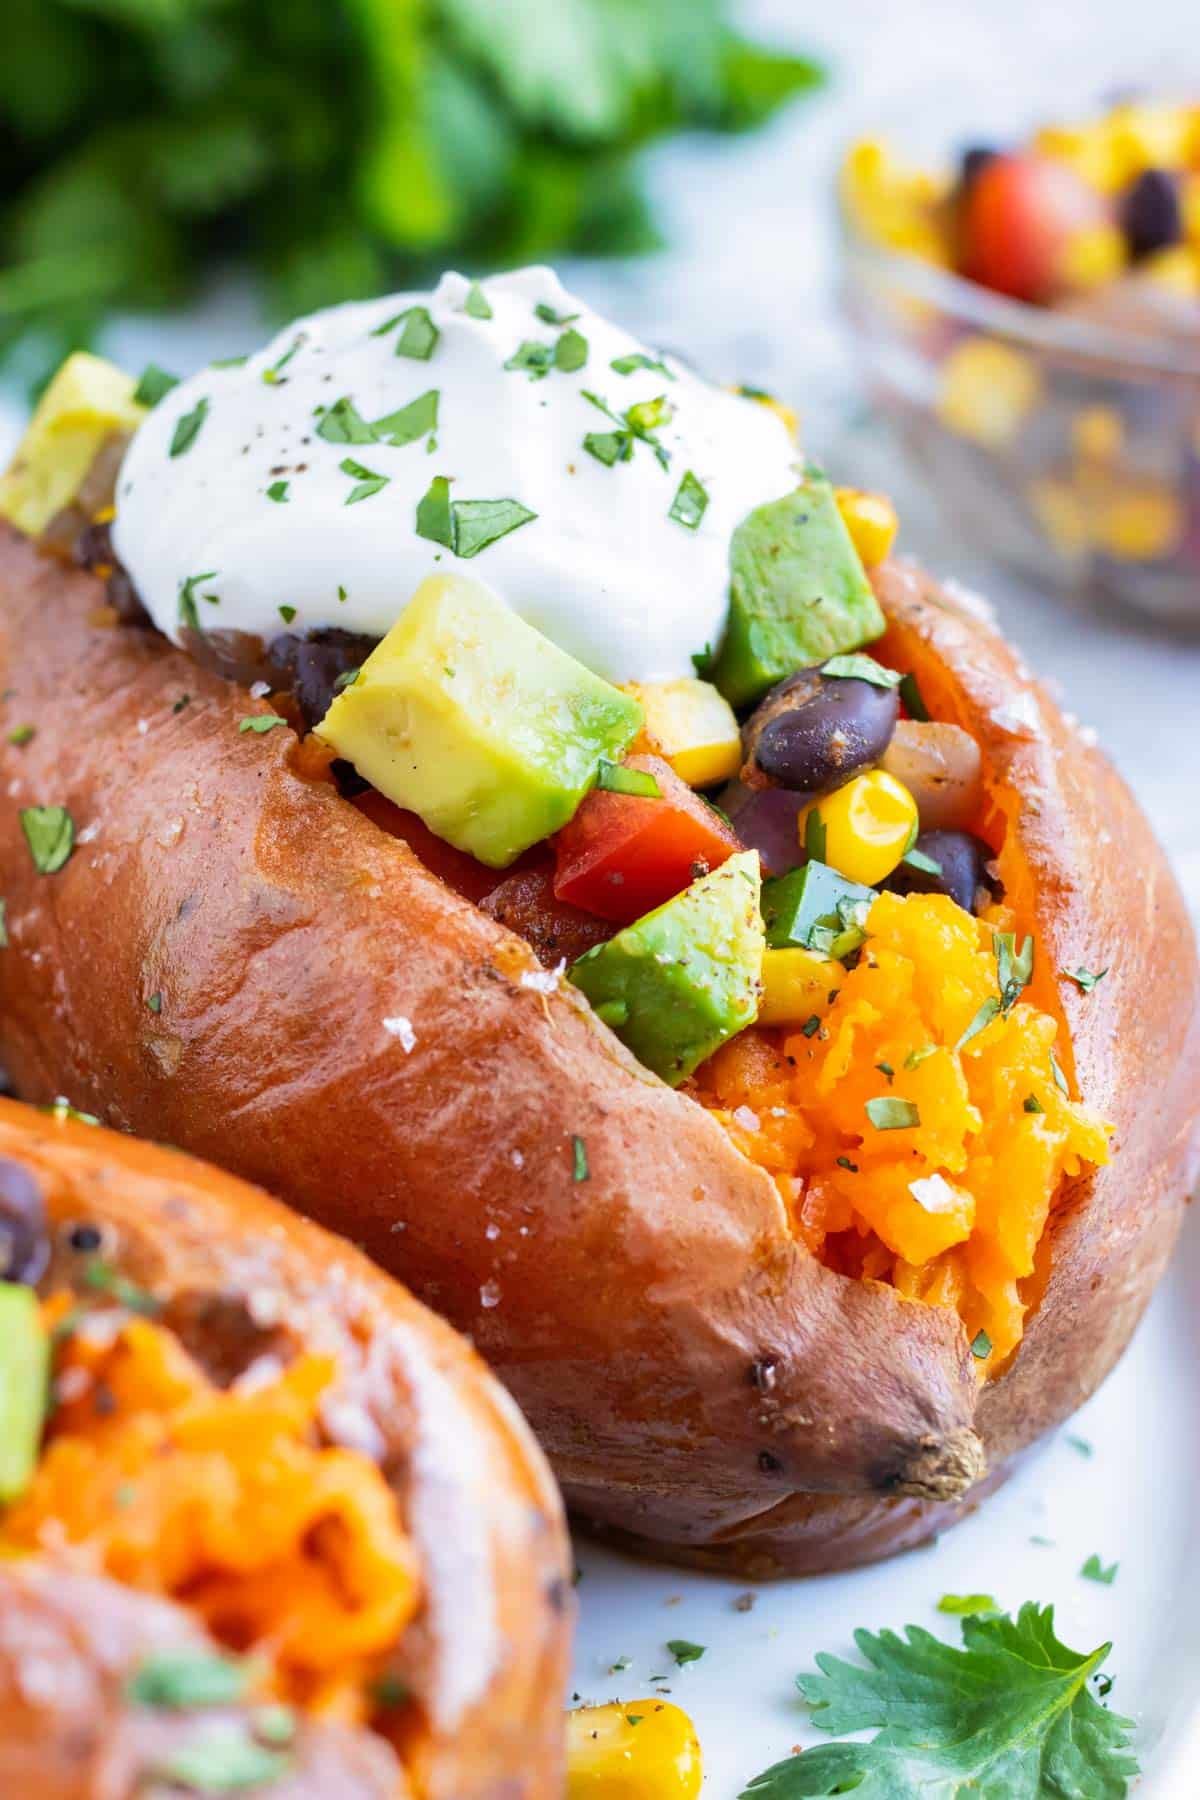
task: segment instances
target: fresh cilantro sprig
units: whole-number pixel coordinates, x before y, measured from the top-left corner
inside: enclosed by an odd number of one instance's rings
[[[828,1654],[816,1657],[820,1673],[796,1678],[818,1729],[836,1735],[874,1730],[871,1741],[825,1743],[776,1764],[750,1781],[739,1800],[815,1800],[852,1793],[857,1800],[1055,1800],[1070,1793],[1098,1800],[1123,1800],[1139,1767],[1129,1748],[1133,1722],[1105,1709],[1086,1685],[1106,1661],[1111,1644],[1083,1654],[1067,1648],[1055,1635],[1053,1608],[1026,1603],[1015,1619],[1006,1613],[963,1617],[961,1649],[911,1624],[903,1633],[858,1631],[854,1637],[865,1667]]]

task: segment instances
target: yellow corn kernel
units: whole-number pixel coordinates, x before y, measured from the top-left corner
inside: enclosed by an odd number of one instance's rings
[[[1039,130],[1034,139],[1034,147],[1040,155],[1065,163],[1087,183],[1104,194],[1114,193],[1122,184],[1121,167],[1115,152],[1113,137],[1107,121],[1101,120],[1086,124],[1046,126]]]
[[[944,424],[955,433],[995,450],[1009,446],[1041,395],[1041,381],[1035,366],[1025,354],[1007,345],[978,336],[964,340],[951,351],[942,365],[938,412]]]
[[[1086,506],[1074,484],[1067,480],[1047,477],[1029,484],[1026,497],[1038,522],[1057,552],[1064,557],[1073,560],[1081,558],[1088,547],[1090,539]]]
[[[677,1706],[658,1699],[644,1699],[579,1709],[567,1712],[567,1775],[566,1800],[695,1800],[700,1794],[703,1775],[700,1746],[690,1718]]]
[[[815,1015],[823,1015],[833,994],[841,987],[847,973],[842,963],[800,946],[765,950],[762,969],[763,988],[757,1019],[759,1025],[803,1025]]]
[[[707,787],[733,778],[742,764],[742,748],[738,722],[729,704],[712,684],[692,677],[663,682],[625,684],[624,690],[638,700],[644,711],[643,731],[650,748],[669,762],[677,775],[692,787]]]
[[[1102,405],[1094,405],[1080,409],[1071,424],[1072,445],[1077,456],[1082,460],[1097,462],[1112,462],[1120,455],[1124,441],[1124,418],[1116,408]]]
[[[1151,168],[1175,169],[1184,165],[1189,155],[1192,132],[1191,110],[1187,107],[1163,102],[1145,103],[1130,102],[1113,108],[1107,122],[1113,160],[1120,186]]]
[[[881,494],[839,486],[834,493],[843,522],[864,565],[870,567],[883,561],[890,552],[898,531],[898,516],[890,498]]]
[[[901,164],[881,139],[861,139],[849,149],[841,170],[841,191],[844,207],[859,232],[869,241],[944,265],[950,261],[950,246],[937,211],[950,186],[949,177]]]
[[[1184,512],[1179,496],[1169,486],[1147,483],[1139,487],[1123,486],[1112,493],[1093,519],[1093,532],[1100,547],[1117,560],[1134,562],[1159,559],[1172,553],[1181,538],[1184,527]]]
[[[1180,244],[1173,247],[1161,250],[1146,258],[1139,266],[1139,277],[1150,281],[1165,291],[1189,300],[1200,297],[1200,250],[1189,244]]]
[[[1124,235],[1114,223],[1104,223],[1072,232],[1063,247],[1058,265],[1058,276],[1065,286],[1078,290],[1086,290],[1101,286],[1115,279],[1124,270],[1127,259],[1127,247]]]
[[[1184,178],[1181,185],[1181,205],[1184,233],[1189,244],[1200,252],[1200,169]]]
[[[817,856],[849,880],[874,887],[896,868],[918,831],[918,807],[912,795],[904,785],[886,771],[877,768],[865,772],[806,808],[798,817],[799,844],[810,848],[813,828],[808,822],[815,815],[819,822]]]

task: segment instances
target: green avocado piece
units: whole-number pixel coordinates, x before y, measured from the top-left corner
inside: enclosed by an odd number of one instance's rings
[[[732,538],[730,606],[725,636],[709,678],[735,707],[757,700],[767,689],[798,668],[820,664],[833,655],[857,649],[883,634],[886,622],[843,521],[829,480],[811,470],[794,493],[756,509],[737,528]]]
[[[0,1283],[0,1504],[12,1502],[28,1487],[36,1465],[47,1407],[49,1370],[49,1339],[42,1322],[38,1297],[31,1288],[13,1283]]]
[[[757,1011],[764,946],[758,853],[745,851],[730,857],[722,866],[692,883],[685,891],[576,960],[569,977],[639,1060],[675,1087],[726,1040],[754,1021]]]
[[[763,883],[761,905],[766,928],[766,944],[771,948],[802,947],[841,960],[864,942],[866,913],[877,896],[876,890],[850,881],[822,862],[810,861],[805,866]]]
[[[594,782],[602,760],[616,762],[643,722],[641,704],[588,670],[521,619],[483,584],[460,574],[442,574],[426,579],[351,683],[336,696],[317,730],[325,739],[389,800],[418,814],[433,833],[492,867],[502,867],[567,823]]]

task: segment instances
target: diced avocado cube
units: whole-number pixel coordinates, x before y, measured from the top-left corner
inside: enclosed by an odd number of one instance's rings
[[[569,975],[598,1013],[645,1066],[675,1087],[731,1036],[753,1022],[757,1011],[764,946],[758,855],[753,851],[736,854],[678,895],[577,960]]]
[[[100,448],[111,435],[135,431],[146,411],[133,400],[135,382],[113,364],[81,351],[67,358],[43,393],[10,466],[0,478],[0,514],[29,536],[39,535],[54,516],[75,499]]]
[[[26,1490],[36,1466],[47,1407],[49,1370],[49,1339],[41,1318],[38,1296],[30,1287],[0,1282],[0,1504],[11,1502]]]
[[[317,729],[320,735],[388,799],[417,813],[432,832],[492,867],[502,867],[568,822],[593,782],[602,760],[617,761],[641,726],[642,710],[636,700],[597,677],[513,613],[484,584],[462,575],[428,577],[352,682],[335,699]]]
[[[885,620],[839,510],[833,488],[823,475],[810,471],[794,493],[756,509],[736,528],[731,545],[731,592],[726,634],[709,677],[735,707],[756,700],[773,684],[799,668],[822,663],[833,655],[857,649],[884,633]]]
[[[804,866],[762,884],[762,906],[768,947],[775,949],[797,946],[840,960],[861,945],[865,937],[866,914],[877,895],[874,889],[851,882],[822,862],[810,861]]]

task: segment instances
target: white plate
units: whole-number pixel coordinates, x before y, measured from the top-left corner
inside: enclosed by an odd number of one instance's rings
[[[1103,1389],[981,1510],[929,1548],[860,1571],[759,1586],[749,1612],[734,1606],[747,1584],[647,1564],[578,1541],[581,1618],[573,1686],[585,1700],[636,1699],[654,1692],[649,1678],[670,1671],[669,1693],[695,1720],[704,1755],[706,1800],[732,1800],[751,1777],[799,1746],[820,1742],[793,1681],[822,1649],[853,1658],[853,1630],[918,1624],[957,1641],[957,1622],[935,1611],[942,1593],[988,1592],[1012,1612],[1025,1600],[1055,1604],[1058,1636],[1073,1649],[1090,1651],[1109,1640],[1114,1646],[1105,1670],[1116,1678],[1107,1704],[1137,1721],[1135,1748],[1145,1772],[1138,1800],[1183,1800],[1200,1792],[1200,1579],[1200,1433],[1200,1219],[1191,1219],[1168,1277],[1126,1355]],[[1078,1572],[1091,1552],[1120,1567],[1111,1587],[1085,1579]],[[703,1659],[678,1670],[664,1644],[674,1637],[707,1646]],[[627,1656],[629,1668],[612,1675],[612,1664]],[[1087,1456],[1072,1437],[1092,1446]]]

